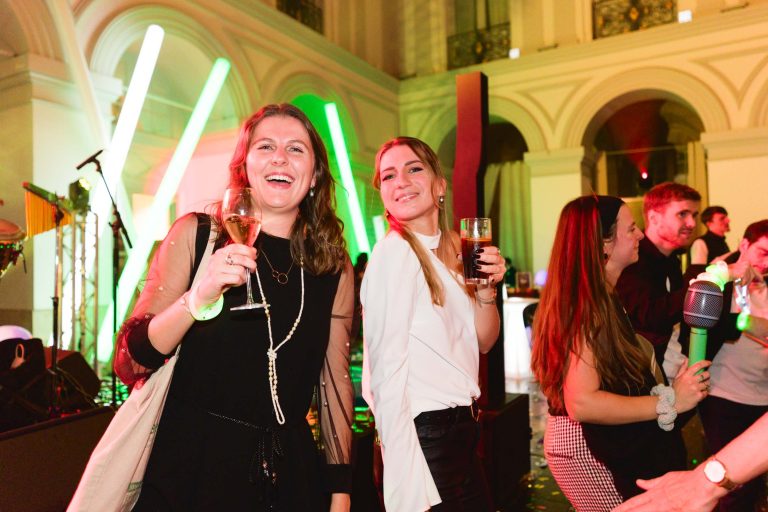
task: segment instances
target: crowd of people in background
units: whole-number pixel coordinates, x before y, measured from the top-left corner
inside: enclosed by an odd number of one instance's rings
[[[697,191],[680,183],[662,183],[650,189],[643,199],[644,233],[639,233],[626,207],[615,197],[587,196],[574,200],[563,208],[551,257],[548,279],[535,322],[533,368],[550,406],[544,451],[557,483],[576,510],[593,511],[625,510],[630,511],[697,510],[745,511],[760,510],[765,501],[765,482],[760,476],[768,465],[768,455],[748,463],[737,458],[745,454],[745,440],[736,438],[754,424],[746,439],[768,441],[768,423],[765,419],[768,378],[768,298],[765,281],[768,262],[768,219],[749,224],[737,251],[729,252],[724,236],[730,224],[724,207],[708,207],[703,216],[709,232],[692,244],[690,261],[684,274],[680,257],[691,245],[702,198]],[[687,357],[691,332],[682,321],[688,283],[698,276],[724,284],[722,312],[710,333],[706,359],[689,366]],[[686,452],[679,430],[698,409],[712,456],[691,473],[679,472],[686,467]],[[745,303],[735,300],[738,293],[751,304],[751,315],[745,325],[736,325]],[[693,499],[683,488],[683,481],[702,492]],[[670,470],[669,476],[654,479]]]
[[[135,308],[119,333],[114,370],[127,385],[141,385],[175,353],[178,358],[134,510],[318,510],[348,512],[351,506],[353,393],[349,349],[359,339],[364,347],[362,392],[374,416],[383,465],[381,500],[388,511],[495,511],[477,451],[480,434],[478,401],[480,357],[495,345],[501,328],[496,286],[515,286],[515,268],[494,244],[478,249],[463,263],[459,238],[451,226],[445,202],[448,184],[435,152],[421,140],[400,136],[383,144],[376,155],[374,178],[390,228],[370,254],[360,253],[353,267],[335,211],[334,183],[321,137],[304,113],[289,104],[265,106],[244,122],[229,167],[229,188],[248,188],[258,204],[260,233],[252,244],[233,237],[219,202],[206,214],[190,214],[178,219],[157,251]],[[707,233],[694,239],[703,198],[690,186],[668,182],[653,186],[643,197],[643,230],[622,198],[593,194],[575,198],[562,209],[533,327],[532,369],[549,406],[543,450],[556,482],[577,511],[757,511],[766,501],[764,475],[768,465],[768,218],[749,224],[734,252],[726,242],[730,219],[723,206],[708,206],[700,214]],[[683,321],[685,297],[692,280],[716,280],[724,297],[716,325],[710,331],[705,359],[689,365],[690,330]],[[711,457],[689,471],[681,429],[698,411]],[[318,450],[305,414],[316,395],[323,451]],[[467,264],[489,276],[482,284],[468,284],[461,272]],[[251,292],[250,275],[254,275],[258,312],[239,310]]]

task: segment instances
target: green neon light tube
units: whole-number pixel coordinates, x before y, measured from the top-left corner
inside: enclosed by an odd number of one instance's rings
[[[340,173],[342,184],[348,195],[347,204],[352,222],[354,235],[360,252],[370,253],[370,246],[354,180],[343,133],[337,108],[334,103],[327,103],[324,108],[330,131],[335,154]]]
[[[211,112],[223,86],[231,66],[227,59],[219,58],[215,62],[204,87],[156,193],[154,201],[146,218],[150,219],[157,218],[167,213],[182,178],[202,134]],[[125,318],[128,305],[145,270],[154,241],[149,229],[143,229],[144,236],[139,238],[129,256],[119,281],[117,304],[119,323]],[[114,346],[111,322],[104,322],[99,333],[98,350],[99,360],[106,361],[110,357]],[[104,318],[111,318],[113,303]]]

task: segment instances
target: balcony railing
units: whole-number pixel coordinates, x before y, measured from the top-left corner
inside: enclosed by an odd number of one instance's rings
[[[448,69],[454,69],[499,59],[508,58],[510,46],[510,23],[501,23],[485,29],[479,29],[450,36],[447,40],[448,62]]]
[[[648,28],[677,21],[677,0],[593,0],[593,30],[595,39],[612,36]]]
[[[277,0],[277,9],[286,14],[319,33],[323,34],[323,9],[315,4],[312,0]]]

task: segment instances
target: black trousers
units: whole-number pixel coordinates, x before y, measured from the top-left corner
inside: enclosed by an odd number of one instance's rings
[[[458,408],[424,412],[414,419],[420,444],[442,501],[439,505],[432,507],[432,512],[482,512],[494,510],[487,484],[476,450],[480,434],[479,425],[475,419],[470,407],[456,407]]]
[[[698,406],[709,450],[714,454],[743,432],[765,413],[768,412],[768,406],[756,406],[742,404],[718,397],[710,396],[703,400]],[[741,487],[731,492],[720,500],[718,510],[722,512],[747,512],[755,510],[761,510],[761,506],[765,501],[765,476],[763,475],[746,483]]]

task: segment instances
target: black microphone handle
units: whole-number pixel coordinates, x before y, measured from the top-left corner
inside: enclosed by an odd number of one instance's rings
[[[85,160],[75,167],[78,171],[79,170],[86,165],[95,161],[98,156],[105,150],[101,149],[94,154],[90,156]]]

